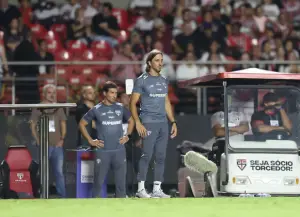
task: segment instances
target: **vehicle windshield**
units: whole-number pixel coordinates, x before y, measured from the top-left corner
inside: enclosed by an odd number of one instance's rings
[[[290,148],[300,146],[299,134],[300,130],[299,122],[300,118],[300,91],[294,87],[281,87],[272,86],[272,88],[252,88],[230,87],[228,90],[228,113],[229,141],[229,145],[233,148],[260,148],[275,149]]]

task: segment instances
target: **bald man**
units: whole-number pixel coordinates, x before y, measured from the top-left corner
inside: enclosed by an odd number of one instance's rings
[[[79,124],[79,123],[81,119],[89,110],[95,106],[95,96],[96,96],[94,88],[91,86],[85,86],[82,88],[81,95],[81,99],[77,104],[76,111],[75,115],[77,124]],[[80,146],[89,146],[88,142],[82,137],[80,131],[78,131],[78,141],[77,145]],[[91,123],[88,127],[89,133],[90,131],[92,138],[95,133],[95,128],[94,123]]]

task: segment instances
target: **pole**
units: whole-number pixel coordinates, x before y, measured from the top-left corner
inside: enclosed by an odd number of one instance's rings
[[[42,114],[40,118],[40,154],[41,158],[40,163],[41,186],[41,195],[40,195],[42,199],[48,199],[49,197],[49,169],[48,162],[49,162],[48,158],[49,138],[49,118],[46,114],[44,109],[41,110]]]

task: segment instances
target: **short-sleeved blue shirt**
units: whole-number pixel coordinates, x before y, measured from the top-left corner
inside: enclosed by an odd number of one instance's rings
[[[123,107],[122,103],[117,103],[110,105],[106,105],[102,103],[98,103],[95,107],[91,109],[84,115],[83,119],[89,123],[94,120],[96,124],[97,134],[97,139],[104,141],[104,148],[101,150],[117,150],[125,147],[119,143],[119,139],[123,136],[123,129],[122,125],[124,120],[128,121],[131,115],[129,111]]]
[[[141,108],[140,118],[143,123],[150,123],[165,122],[167,121],[165,104],[166,102],[166,97],[168,94],[168,82],[166,78],[160,75],[158,76],[152,76],[148,73],[143,73],[140,77],[136,79],[133,90],[133,93],[139,93],[141,96],[141,105],[140,110]]]

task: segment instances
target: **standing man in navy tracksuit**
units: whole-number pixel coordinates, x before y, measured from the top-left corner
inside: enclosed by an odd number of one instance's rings
[[[143,139],[142,155],[139,162],[139,170],[137,178],[138,182],[138,190],[135,196],[142,198],[169,198],[170,196],[164,193],[161,188],[161,184],[163,180],[166,153],[168,141],[170,134],[167,117],[171,123],[171,138],[174,138],[177,134],[177,126],[174,118],[170,101],[168,97],[168,83],[166,78],[160,75],[163,64],[163,55],[161,51],[157,50],[153,50],[148,55],[146,61],[147,66],[146,68],[146,72],[139,77],[135,82],[131,98],[130,107],[132,116],[135,122],[137,131]],[[155,151],[155,169],[153,191],[151,195],[147,193],[144,184],[146,178],[150,160],[154,151]],[[140,118],[138,115],[136,103],[141,99],[141,109]]]
[[[125,110],[122,104],[116,102],[117,96],[117,85],[111,82],[107,82],[103,88],[104,100],[88,111],[80,121],[79,126],[82,135],[86,138],[90,145],[96,148],[94,184],[93,191],[93,197],[100,197],[101,187],[111,166],[114,171],[116,190],[116,197],[121,198],[126,197],[126,172],[127,168],[126,153],[124,144],[127,143],[134,127],[134,122],[128,110]],[[86,129],[87,125],[95,120],[97,133],[97,139],[93,140]],[[123,135],[122,123],[125,118],[128,122],[127,134]]]

